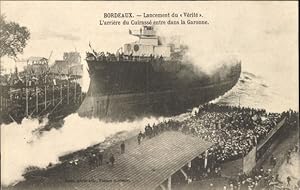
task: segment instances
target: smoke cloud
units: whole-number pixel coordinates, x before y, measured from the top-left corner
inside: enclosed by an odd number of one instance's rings
[[[92,145],[103,142],[107,138],[119,132],[125,132],[125,136],[131,133],[136,134],[141,130],[143,130],[146,124],[157,123],[165,118],[146,118],[132,122],[110,123],[106,123],[97,119],[90,119],[78,117],[78,114],[73,114],[65,118],[63,126],[58,129],[53,128],[49,131],[39,132],[40,129],[44,127],[47,122],[39,123],[38,120],[24,119],[21,124],[12,123],[8,125],[1,126],[1,177],[2,185],[11,185],[24,179],[22,175],[27,167],[32,166],[36,166],[44,169],[50,163],[54,164],[59,162],[58,157],[82,149],[86,148]]]
[[[225,67],[225,69],[237,64],[240,61],[237,52],[234,47],[231,46],[226,43],[222,44],[222,42],[227,41],[223,39],[218,39],[221,37],[204,34],[202,30],[198,28],[188,27],[188,26],[183,28],[177,27],[168,27],[170,28],[156,26],[157,34],[164,37],[164,43],[178,43],[178,45],[182,45],[187,47],[183,62],[192,64],[196,67],[198,71],[203,72],[208,75],[214,74]]]

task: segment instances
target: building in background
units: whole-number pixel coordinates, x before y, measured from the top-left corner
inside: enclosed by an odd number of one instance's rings
[[[79,52],[65,52],[63,55],[63,60],[55,60],[55,62],[53,66],[51,66],[51,72],[58,74],[67,75],[77,75],[82,76],[83,69],[83,65],[81,63],[81,57]]]

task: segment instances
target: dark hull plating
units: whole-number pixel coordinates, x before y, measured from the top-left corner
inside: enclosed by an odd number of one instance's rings
[[[212,75],[207,75],[200,71],[192,65],[186,64],[182,64],[179,62],[146,62],[136,61],[110,62],[88,61],[90,76],[90,86],[87,95],[78,111],[80,116],[89,117],[94,117],[111,120],[119,120],[132,119],[142,116],[168,116],[184,112],[188,109],[210,101],[222,95],[233,87],[238,80],[241,72],[241,64],[239,63],[229,68],[224,68]]]

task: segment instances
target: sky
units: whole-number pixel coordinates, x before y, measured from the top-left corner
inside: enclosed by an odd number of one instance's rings
[[[98,24],[104,13],[115,12],[132,12],[132,14],[178,12],[199,12],[209,21],[209,25],[190,25],[162,26],[158,27],[160,34],[167,36],[174,35],[179,35],[190,48],[190,56],[195,60],[195,64],[209,67],[228,55],[233,55],[242,61],[243,70],[263,76],[280,86],[285,90],[295,95],[294,98],[298,97],[298,15],[297,2],[253,2],[249,1],[219,2],[177,2],[141,2],[137,1],[129,2],[105,2],[87,1],[41,2],[37,1],[33,2],[27,1],[23,2],[1,1],[1,13],[6,15],[7,20],[15,21],[29,28],[32,35],[24,52],[19,58],[26,58],[32,56],[39,56],[48,57],[53,50],[50,63],[57,59],[62,59],[62,52],[78,50],[84,59],[85,52],[90,50],[89,41],[93,48],[99,51],[105,51],[114,52],[125,43],[138,40],[128,34],[128,29],[139,29],[140,26],[102,26]],[[3,58],[2,63],[5,67],[15,65],[14,61]]]

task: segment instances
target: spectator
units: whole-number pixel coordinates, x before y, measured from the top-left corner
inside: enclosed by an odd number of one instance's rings
[[[142,132],[140,130],[140,134],[139,132],[137,139],[138,139],[138,143],[140,146],[142,136],[143,136]]]
[[[103,161],[103,156],[101,152],[99,152],[98,155],[98,166],[102,165]]]
[[[120,146],[121,148],[121,153],[122,155],[125,151],[125,145],[124,141],[123,141]]]
[[[113,154],[112,153],[109,160],[113,168],[115,160],[115,159]]]
[[[287,186],[290,186],[291,178],[289,175],[287,178]]]

